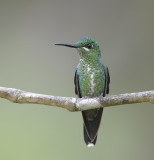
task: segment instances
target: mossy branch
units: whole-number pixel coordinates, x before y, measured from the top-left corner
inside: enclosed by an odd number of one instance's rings
[[[13,88],[0,87],[0,98],[4,98],[12,102],[17,103],[22,103],[39,104],[59,107],[64,108],[72,112],[77,111],[82,111],[86,110],[99,108],[113,106],[128,104],[139,103],[148,102],[154,104],[154,90],[141,92],[132,93],[128,93],[116,95],[109,96],[105,97],[89,98],[82,98],[64,97],[56,96],[40,94],[28,92],[21,90]]]

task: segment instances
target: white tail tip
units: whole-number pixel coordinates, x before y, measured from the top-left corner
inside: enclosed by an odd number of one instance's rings
[[[94,147],[94,144],[92,143],[90,143],[86,146],[89,147]]]

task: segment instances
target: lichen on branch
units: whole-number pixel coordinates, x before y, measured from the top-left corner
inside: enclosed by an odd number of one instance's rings
[[[139,92],[133,93],[128,93],[116,95],[109,96],[105,97],[89,98],[82,98],[64,97],[56,96],[40,94],[29,92],[24,91],[19,89],[12,88],[0,87],[0,98],[3,98],[15,103],[21,103],[40,104],[44,105],[55,106],[59,107],[64,108],[72,112],[78,111],[82,111],[87,110],[99,108],[106,107],[121,105],[128,104],[139,103],[148,102],[154,104],[154,90],[148,91]]]

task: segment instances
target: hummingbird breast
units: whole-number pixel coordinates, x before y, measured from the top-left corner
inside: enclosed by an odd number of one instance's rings
[[[104,92],[105,84],[105,75],[104,68],[102,63],[98,61],[97,63],[87,63],[83,61],[81,61],[78,66],[79,82],[81,93],[82,97],[96,97],[100,95]]]

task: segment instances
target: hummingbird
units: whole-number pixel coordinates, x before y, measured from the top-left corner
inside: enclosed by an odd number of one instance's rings
[[[89,37],[83,37],[78,41],[74,44],[62,43],[57,43],[54,45],[64,46],[77,49],[77,50],[79,54],[79,63],[75,71],[74,81],[75,89],[75,94],[80,98],[88,98],[101,97],[101,96],[105,97],[109,92],[110,76],[108,67],[101,62],[101,53],[100,48],[97,42],[91,38]],[[83,126],[84,140],[87,146],[91,147],[95,145],[97,139],[97,135],[100,124],[103,111],[103,107],[99,109],[94,109],[83,111],[82,110],[83,122]]]

